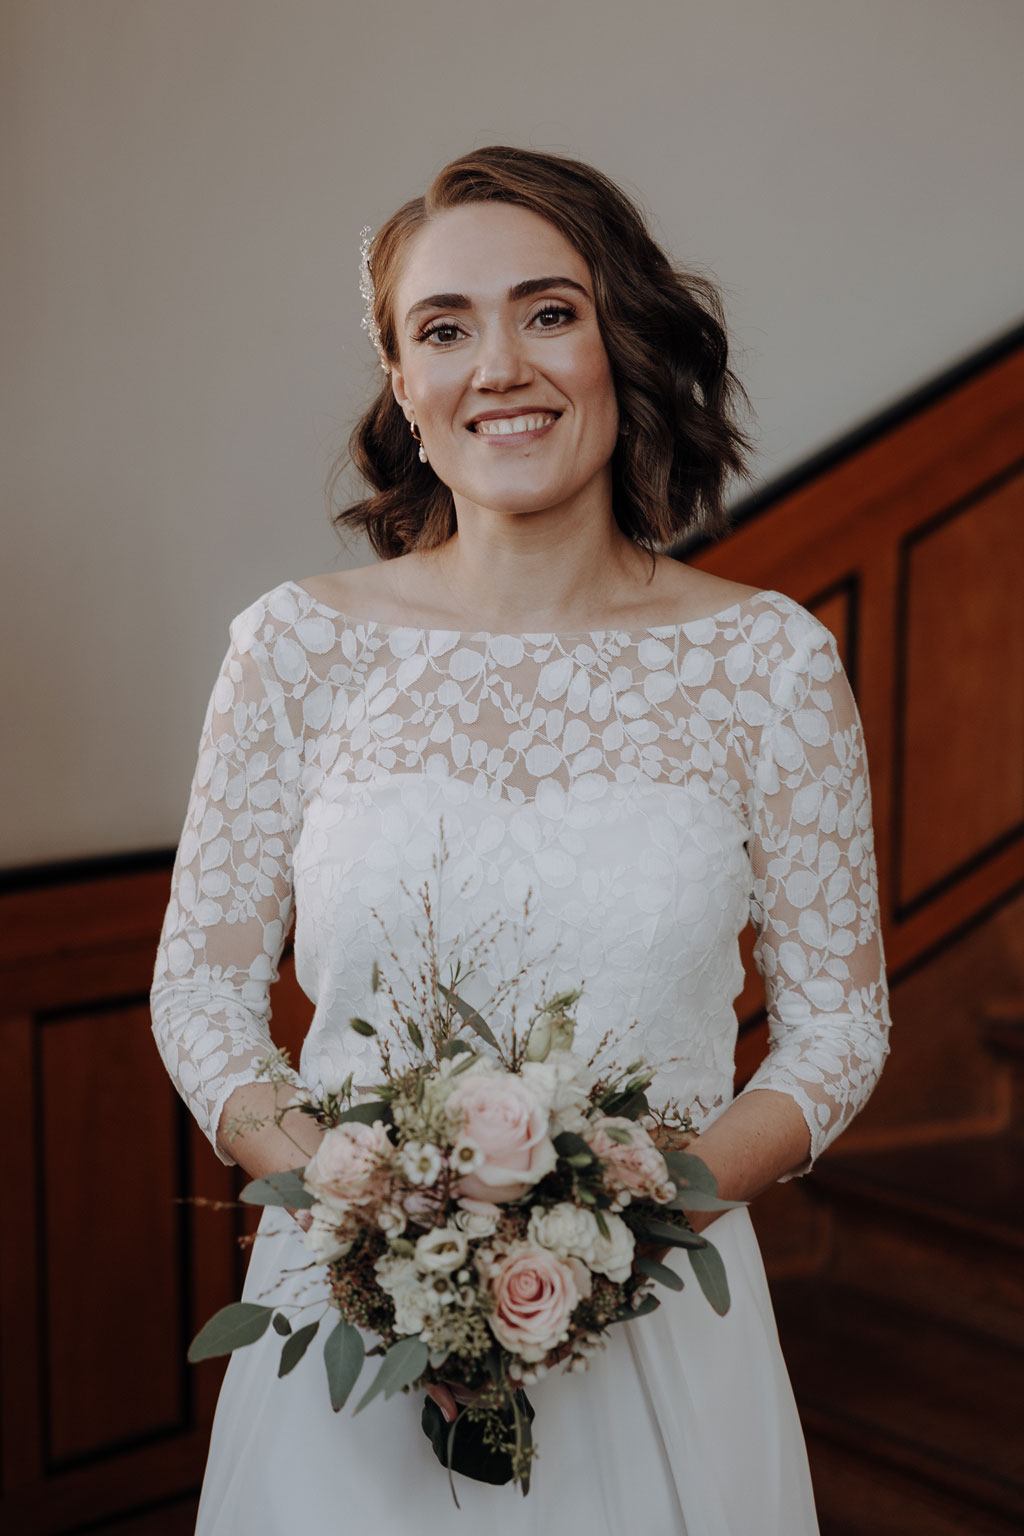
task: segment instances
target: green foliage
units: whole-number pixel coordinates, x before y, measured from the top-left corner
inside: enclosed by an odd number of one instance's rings
[[[375,1037],[377,1032],[373,1025],[367,1021],[357,1016],[352,1016],[349,1021],[351,1028],[357,1033],[365,1037]]]
[[[725,1315],[730,1306],[730,1298],[724,1264],[718,1251],[707,1242],[702,1249],[694,1249],[689,1252],[689,1258],[703,1293],[718,1315]]]
[[[411,1386],[427,1369],[429,1354],[427,1346],[418,1336],[412,1335],[400,1339],[388,1350],[373,1382],[356,1407],[355,1412],[359,1412],[382,1391],[387,1399],[406,1386]]]
[[[500,1046],[494,1034],[479,1012],[442,983],[437,981],[438,988],[449,1002],[453,1004],[460,1016],[469,1027],[500,1055]]]
[[[644,1216],[633,1218],[627,1207],[626,1221],[636,1233],[646,1238],[656,1239],[663,1245],[697,1249],[707,1246],[707,1239],[689,1229],[676,1226],[652,1217]]]
[[[296,1366],[310,1345],[319,1327],[320,1318],[293,1333],[286,1339],[282,1349],[278,1372],[278,1378],[284,1377]]]
[[[288,1318],[282,1312],[277,1312],[273,1314],[272,1325],[275,1331],[280,1335],[287,1336],[292,1333],[292,1327]]]
[[[222,1308],[202,1328],[190,1345],[187,1358],[193,1363],[231,1353],[235,1349],[253,1343],[266,1333],[274,1307],[247,1302],[236,1302]]]
[[[393,1124],[393,1113],[389,1104],[381,1100],[375,1100],[356,1103],[336,1117],[335,1124],[342,1124],[348,1122],[357,1122],[371,1125],[378,1121],[388,1125]]]
[[[685,1287],[682,1279],[675,1271],[651,1258],[646,1256],[638,1256],[635,1261],[635,1267],[649,1277],[675,1291],[680,1291]]]
[[[324,1356],[332,1408],[336,1413],[343,1407],[360,1374],[364,1358],[364,1344],[358,1329],[342,1319],[327,1337],[324,1348]]]
[[[272,1174],[251,1182],[243,1188],[240,1198],[244,1203],[266,1206],[277,1206],[292,1209],[309,1209],[315,1202],[315,1197],[304,1188],[302,1181],[303,1169],[298,1168]]]

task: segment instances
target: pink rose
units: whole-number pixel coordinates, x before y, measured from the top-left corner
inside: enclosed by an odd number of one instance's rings
[[[483,1156],[483,1164],[459,1180],[457,1195],[489,1202],[515,1201],[554,1168],[558,1157],[548,1134],[548,1114],[517,1077],[503,1073],[467,1074],[447,1099],[447,1113],[459,1125],[459,1136],[476,1144]]]
[[[323,1202],[339,1208],[370,1205],[383,1198],[388,1191],[390,1167],[394,1149],[383,1123],[377,1120],[372,1126],[357,1122],[348,1122],[327,1131],[305,1170],[303,1182]]]
[[[488,1318],[488,1322],[499,1343],[525,1361],[537,1362],[567,1337],[570,1317],[580,1298],[573,1270],[567,1262],[548,1250],[526,1246],[515,1249],[496,1264],[490,1275],[490,1285],[495,1308]]]
[[[638,1198],[648,1198],[663,1203],[672,1199],[675,1188],[663,1157],[643,1126],[625,1117],[604,1117],[585,1133],[585,1138],[594,1153],[603,1160],[605,1183],[611,1190]],[[619,1142],[608,1134],[608,1128],[617,1128],[630,1136],[630,1143]]]

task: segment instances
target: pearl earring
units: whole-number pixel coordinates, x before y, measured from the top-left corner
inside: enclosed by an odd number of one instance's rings
[[[424,446],[422,440],[417,432],[414,418],[410,418],[410,426],[413,436],[419,444],[418,456],[420,461],[424,464],[428,462],[428,457]]]

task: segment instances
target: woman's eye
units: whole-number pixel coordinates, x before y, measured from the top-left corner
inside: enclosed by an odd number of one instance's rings
[[[419,333],[418,340],[425,341],[435,337],[443,345],[449,344],[452,340],[456,339],[460,328],[452,322],[439,322],[425,328]]]
[[[541,309],[534,317],[535,320],[552,319],[557,322],[563,318],[570,320],[576,318],[575,312],[570,306],[550,304]],[[559,328],[557,324],[551,325],[542,325],[540,329],[550,329]]]

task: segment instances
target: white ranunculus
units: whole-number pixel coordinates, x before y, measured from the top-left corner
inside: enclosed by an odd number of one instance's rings
[[[578,1131],[585,1122],[586,1111],[589,1106],[589,1095],[595,1080],[595,1074],[583,1057],[573,1051],[553,1049],[543,1062],[526,1061],[522,1067],[521,1076],[531,1091],[545,1106],[551,1116],[551,1135],[555,1136],[566,1130]]]
[[[528,1229],[528,1240],[565,1258],[576,1257],[589,1264],[595,1242],[600,1236],[595,1218],[590,1212],[569,1202],[562,1202],[547,1209],[535,1208],[531,1213]]]
[[[396,1331],[402,1334],[420,1334],[430,1319],[438,1315],[444,1303],[440,1294],[431,1287],[430,1278],[422,1274],[413,1258],[386,1254],[376,1261],[374,1268],[381,1288],[390,1295],[394,1306]]]
[[[465,1198],[459,1201],[460,1208],[453,1217],[456,1226],[472,1240],[489,1237],[495,1232],[501,1215],[500,1207],[492,1203]]]
[[[605,1219],[609,1233],[607,1239],[597,1232],[592,1252],[587,1261],[593,1270],[604,1275],[615,1283],[621,1283],[628,1279],[632,1269],[635,1243],[632,1231],[619,1217],[606,1212]]]
[[[462,1265],[467,1256],[469,1240],[467,1234],[454,1226],[447,1225],[429,1230],[417,1240],[415,1248],[415,1259],[421,1270],[448,1274]]]
[[[311,1252],[317,1261],[325,1264],[346,1256],[352,1246],[353,1239],[339,1231],[339,1211],[327,1205],[316,1202],[310,1209],[312,1220],[310,1226],[303,1232],[302,1241],[307,1250]]]

